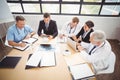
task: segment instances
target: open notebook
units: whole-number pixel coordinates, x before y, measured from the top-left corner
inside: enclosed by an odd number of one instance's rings
[[[7,40],[5,41],[5,45],[11,47],[12,47],[19,50],[23,51],[27,49],[30,45],[31,44],[32,44],[38,40],[37,38],[31,37],[33,38],[25,39],[18,43],[24,42],[25,44],[26,42],[26,46],[24,47],[15,46],[11,46],[9,45]]]
[[[40,67],[51,66],[55,66],[56,65],[56,61],[55,52],[49,51],[50,52],[46,51],[38,51],[33,54],[31,56],[28,60],[26,64],[26,69],[32,67]]]
[[[84,63],[86,64],[80,64],[69,66],[69,69],[71,73],[74,80],[85,79],[91,77],[95,76],[94,75],[93,71],[91,69],[88,64]]]
[[[31,38],[22,40],[22,42],[26,42],[27,43],[32,44],[38,40],[39,39],[33,37]]]
[[[27,49],[30,45],[31,44],[27,44],[27,42],[25,47],[13,46],[13,48],[23,51]]]

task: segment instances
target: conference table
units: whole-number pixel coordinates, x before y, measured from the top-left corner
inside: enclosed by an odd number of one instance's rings
[[[18,63],[15,68],[0,68],[0,80],[72,80],[72,77],[69,71],[68,66],[67,64],[71,64],[73,63],[74,65],[74,62],[71,62],[72,55],[75,55],[75,51],[65,43],[61,43],[56,40],[59,38],[57,38],[50,40],[46,41],[46,40],[42,38],[37,36],[38,40],[39,41],[37,41],[24,51],[16,50],[18,49],[13,49],[9,52],[7,56],[17,56],[21,57],[20,61]],[[25,69],[29,54],[31,54],[35,52],[40,45],[42,43],[46,43],[55,44],[55,47],[56,51],[55,49],[56,61],[56,66],[44,67],[38,67],[29,69]],[[71,55],[67,55],[65,56],[62,54],[66,51],[64,50],[69,50],[71,53]],[[83,61],[81,62],[86,62],[81,58],[78,62]],[[78,58],[73,58],[76,59]],[[69,61],[66,61],[67,60]],[[77,64],[77,61],[76,62]]]

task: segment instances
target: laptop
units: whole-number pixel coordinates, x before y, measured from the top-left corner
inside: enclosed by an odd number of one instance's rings
[[[77,47],[76,48],[77,44],[77,43],[70,38],[67,38],[67,43],[71,48],[77,52],[78,52]]]

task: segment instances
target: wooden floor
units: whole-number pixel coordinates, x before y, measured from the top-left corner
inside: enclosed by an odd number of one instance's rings
[[[120,80],[120,46],[119,41],[115,40],[108,40],[110,43],[112,47],[113,52],[115,53],[116,57],[115,69],[114,73],[110,74],[105,74],[97,76],[96,75],[97,80]]]
[[[110,74],[105,74],[96,76],[97,80],[120,80],[120,46],[119,41],[115,40],[108,40],[110,43],[112,47],[113,52],[115,53],[116,57],[115,69],[114,73]],[[10,53],[8,52],[12,50],[10,49],[6,47],[5,47],[4,51],[2,48],[0,51],[0,52],[1,55],[0,56],[1,57],[4,55],[3,54],[1,54],[1,53],[4,53],[5,56],[6,55],[8,54],[6,53]]]

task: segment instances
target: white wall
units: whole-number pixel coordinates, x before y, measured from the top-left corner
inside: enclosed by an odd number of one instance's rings
[[[88,20],[92,20],[95,24],[95,25],[94,29],[98,29],[102,30],[106,32],[108,40],[109,39],[116,39],[120,40],[120,35],[119,37],[120,31],[120,17],[97,17],[83,16],[77,16],[80,20],[81,25],[85,25],[83,24]],[[43,15],[21,15],[24,16],[26,19],[26,21],[28,25],[32,26],[35,31],[37,31],[39,23],[40,22],[38,21],[43,19]],[[60,29],[67,21],[71,20],[74,16],[60,15],[51,15],[51,19],[56,20],[58,28]]]

